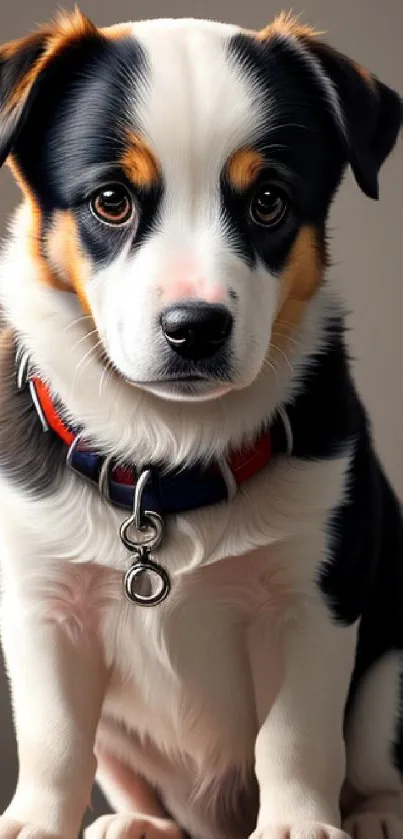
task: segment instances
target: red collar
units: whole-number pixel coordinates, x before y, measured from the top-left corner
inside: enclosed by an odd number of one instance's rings
[[[287,450],[288,430],[283,416],[263,433],[253,445],[230,452],[224,467],[218,463],[206,469],[196,465],[189,468],[173,472],[154,469],[155,479],[146,496],[152,493],[154,498],[145,498],[145,504],[152,502],[154,506],[149,508],[168,514],[181,512],[229,500],[239,486],[267,466],[273,454]],[[37,375],[29,378],[32,400],[45,431],[50,430],[58,436],[67,447],[67,462],[73,469],[97,484],[112,504],[131,510],[133,503],[133,494],[136,482],[136,467],[118,465],[82,442],[83,434],[67,424],[56,404],[47,385]]]

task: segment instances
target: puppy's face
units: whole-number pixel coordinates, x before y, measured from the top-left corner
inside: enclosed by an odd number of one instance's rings
[[[100,32],[76,12],[44,33],[3,49],[3,154],[12,149],[14,170],[29,200],[43,279],[64,292],[74,290],[84,312],[93,320],[105,354],[121,376],[134,385],[170,399],[209,399],[249,385],[276,353],[284,353],[322,279],[325,260],[324,229],[329,206],[347,160],[353,165],[358,182],[368,194],[375,196],[377,170],[396,139],[401,117],[399,98],[354,65],[316,41],[311,32],[282,17],[260,35],[240,32],[235,27],[192,21],[132,23]]]

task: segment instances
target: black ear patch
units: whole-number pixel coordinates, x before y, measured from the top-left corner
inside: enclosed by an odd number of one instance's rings
[[[76,9],[73,13],[63,13],[51,24],[26,37],[11,42],[0,48],[0,167],[14,147],[37,92],[39,84],[46,75],[53,61],[68,47],[88,39],[102,38],[97,29],[89,20]]]
[[[302,38],[303,45],[319,60],[323,70],[332,82],[338,95],[345,122],[347,145],[347,157],[357,182],[366,195],[375,199],[379,197],[378,175],[381,166],[394,147],[403,122],[403,103],[399,95],[366,71],[332,48],[313,38]]]
[[[47,33],[41,31],[18,41],[6,45],[0,49],[0,166],[2,165],[10,152],[14,141],[22,125],[24,108],[31,88],[30,75],[33,75],[33,69],[40,60],[46,48]]]

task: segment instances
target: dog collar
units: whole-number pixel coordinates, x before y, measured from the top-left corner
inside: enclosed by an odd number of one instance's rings
[[[181,513],[229,500],[235,495],[237,488],[267,466],[273,455],[281,452],[289,453],[289,433],[285,416],[282,411],[277,420],[252,445],[231,451],[225,461],[217,461],[208,467],[198,464],[182,469],[168,471],[162,463],[160,468],[152,467],[151,475],[142,495],[141,504],[143,510],[153,510],[161,516]],[[41,421],[43,429],[57,435],[66,447],[66,461],[69,467],[98,486],[101,493],[113,506],[132,511],[137,478],[136,466],[118,464],[113,457],[104,455],[86,443],[83,430],[68,424],[63,415],[63,409],[54,397],[46,383],[35,374],[29,380],[32,401]]]
[[[66,446],[66,461],[69,467],[99,487],[101,494],[113,505],[131,512],[119,529],[120,539],[132,560],[123,578],[125,594],[130,601],[143,606],[152,606],[160,603],[169,595],[171,584],[168,572],[152,558],[162,541],[164,516],[193,510],[231,500],[239,486],[267,466],[274,454],[292,454],[292,431],[286,410],[281,408],[271,426],[264,431],[253,445],[230,452],[226,460],[219,460],[207,467],[199,464],[183,469],[168,470],[164,465],[138,471],[134,465],[122,465],[112,456],[103,454],[87,444],[84,430],[67,422],[63,405],[54,398],[45,380],[30,371],[29,358],[26,352],[17,350],[17,385],[21,390],[28,384],[32,402],[44,431],[55,434]]]

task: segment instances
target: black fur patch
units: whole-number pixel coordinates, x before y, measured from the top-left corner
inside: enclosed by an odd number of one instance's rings
[[[228,47],[228,60],[242,68],[261,95],[255,106],[263,111],[262,126],[252,144],[267,163],[267,168],[260,175],[256,185],[242,194],[228,185],[224,172],[222,176],[222,225],[231,243],[249,264],[254,264],[258,257],[272,273],[279,273],[286,262],[291,246],[301,226],[306,225],[315,226],[322,240],[324,226],[331,202],[342,175],[345,162],[341,146],[323,102],[300,55],[285,39],[273,38],[269,45],[244,35],[236,35],[230,41]],[[254,190],[265,181],[272,181],[284,190],[289,199],[289,212],[286,221],[272,232],[254,225],[251,221],[248,209]]]
[[[369,423],[350,374],[341,321],[333,321],[328,328],[328,349],[310,362],[301,393],[287,409],[294,435],[294,454],[302,459],[335,457],[353,444],[353,456],[347,480],[347,498],[331,516],[328,526],[329,555],[321,568],[318,582],[335,621],[347,625],[360,621],[355,665],[346,710],[347,715],[358,686],[368,669],[389,651],[403,651],[403,522],[401,506],[385,475],[373,448]],[[396,705],[396,741],[390,744],[391,758],[403,777],[403,701]]]
[[[400,677],[399,691],[399,695],[398,699],[399,703],[399,713],[396,738],[393,751],[394,763],[400,774],[403,783],[403,670]]]
[[[307,359],[307,368],[300,393],[287,408],[288,413],[293,430],[293,455],[302,458],[329,458],[338,456],[348,447],[361,431],[363,410],[351,379],[341,319],[333,319],[327,326],[327,350],[315,356]]]
[[[13,150],[18,166],[42,210],[44,235],[56,210],[73,210],[84,247],[96,265],[101,266],[115,257],[130,236],[136,249],[148,234],[156,218],[163,187],[162,182],[148,190],[137,190],[127,181],[119,162],[126,148],[125,127],[133,129],[131,110],[135,104],[136,94],[135,84],[130,89],[130,103],[126,103],[128,78],[143,79],[147,72],[146,58],[141,47],[134,39],[109,40],[95,34],[78,40],[63,50],[49,65],[38,81],[36,94],[25,118],[24,127]],[[123,181],[132,192],[137,207],[138,225],[112,228],[97,220],[90,211],[90,197],[98,188],[117,181]]]
[[[8,328],[3,330],[0,336],[0,469],[11,483],[36,496],[47,494],[55,489],[62,476],[65,466],[66,448],[63,442],[52,432],[44,433],[27,387],[21,390],[17,387],[15,363],[16,342],[13,330]]]

